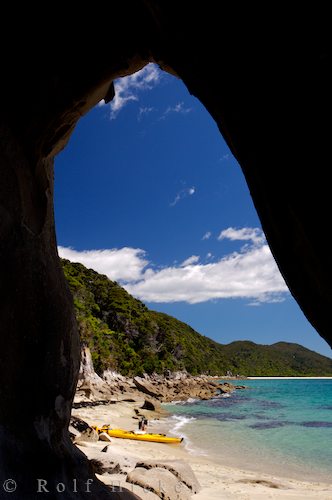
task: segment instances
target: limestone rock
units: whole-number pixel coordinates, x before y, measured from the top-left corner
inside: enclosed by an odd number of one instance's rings
[[[81,350],[81,361],[79,373],[79,379],[78,386],[80,383],[80,381],[84,381],[89,380],[90,382],[98,384],[103,382],[101,378],[95,373],[94,369],[90,349],[84,345]]]
[[[191,496],[191,491],[171,472],[165,469],[157,468],[146,469],[141,467],[137,467],[127,475],[127,482],[138,485],[149,491],[151,491],[164,500],[189,500]]]
[[[91,459],[90,462],[95,473],[100,475],[109,474],[115,474],[122,473],[122,470],[119,464],[120,463],[115,464],[115,465],[110,462],[109,460],[105,459],[99,460],[101,459]]]
[[[148,461],[138,462],[136,466],[138,468],[152,469],[154,468],[165,469],[172,473],[182,483],[193,493],[197,493],[200,491],[201,487],[190,465],[185,462],[181,460],[173,460],[171,461]]]
[[[234,391],[235,390],[235,386],[227,382],[226,382],[222,384],[218,384],[218,388],[221,393],[230,393]]]
[[[95,401],[102,399],[106,401],[111,398],[114,392],[111,386],[107,384],[104,380],[95,373],[90,350],[88,347],[84,346],[81,350],[81,359],[78,383],[75,396],[75,403]]]
[[[80,433],[84,432],[85,431],[89,428],[90,428],[89,424],[80,418],[79,417],[71,416],[70,422],[70,426],[72,427]]]
[[[134,469],[137,461],[138,460],[131,456],[124,456],[123,453],[119,453],[119,451],[114,451],[114,447],[107,445],[101,449],[96,446],[83,446],[86,444],[83,442],[77,444],[77,447],[83,451],[87,456],[91,460],[95,460],[102,463],[104,468],[108,468],[113,469],[118,463],[120,467],[122,472],[127,473]]]
[[[156,388],[148,381],[140,377],[134,377],[133,381],[135,385],[138,389],[144,393],[156,398],[158,398],[162,396],[161,392]]]
[[[99,440],[99,436],[96,430],[93,429],[89,427],[89,428],[82,432],[75,440],[75,442],[96,442]]]
[[[70,425],[68,428],[69,435],[72,441],[74,441],[79,435],[80,437],[80,432],[72,426]]]
[[[156,411],[156,409],[160,410],[160,404],[156,402],[152,402],[151,400],[145,399],[144,403],[141,407],[141,409],[144,409],[152,411]]]
[[[111,437],[106,433],[104,432],[99,434],[99,440],[102,441],[108,442],[112,442],[112,441]]]

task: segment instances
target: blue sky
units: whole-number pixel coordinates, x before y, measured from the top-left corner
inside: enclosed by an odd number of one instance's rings
[[[57,235],[60,255],[90,267],[116,280],[151,308],[168,313],[186,322],[203,334],[223,343],[244,339],[267,344],[282,340],[299,343],[330,357],[331,350],[310,325],[289,293],[268,248],[241,169],[226,145],[213,120],[199,101],[189,94],[183,83],[150,64],[139,72],[116,82],[116,98],[109,104],[101,103],[80,120],[67,147],[56,159],[55,180],[55,206]]]

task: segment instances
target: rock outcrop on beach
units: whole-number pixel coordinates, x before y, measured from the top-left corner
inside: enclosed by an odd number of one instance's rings
[[[193,376],[185,372],[168,372],[166,376],[155,373],[151,375],[145,374],[141,377],[126,377],[115,372],[106,371],[100,378],[93,370],[90,349],[85,346],[82,351],[82,361],[79,380],[74,403],[74,407],[107,404],[111,401],[125,400],[140,401],[142,410],[152,411],[162,413],[161,402],[184,401],[192,399],[210,399],[224,393],[228,393],[245,386],[235,386],[229,382],[218,383],[215,378],[205,375]]]
[[[168,470],[171,474],[177,478],[178,482],[181,482],[191,493],[197,493],[200,491],[201,487],[198,481],[191,468],[188,464],[184,462],[179,460],[167,461],[149,461],[145,460],[137,463],[135,467],[152,471],[157,469],[160,470]],[[132,482],[128,478],[127,481]]]
[[[129,376],[157,373],[165,375],[172,372],[187,372],[193,375],[204,373],[211,375],[219,375],[229,373],[256,376],[278,376],[332,375],[332,360],[299,345],[280,342],[273,345],[260,345],[247,341],[239,341],[222,345],[198,333],[188,325],[168,315],[150,310],[140,301],[131,296],[123,287],[104,276],[80,264],[62,260],[64,271],[73,296],[77,320],[82,344],[88,346],[92,354],[92,362],[82,369],[86,373],[93,368],[97,375],[104,378],[106,372],[110,372],[110,379],[114,378],[114,372]],[[101,387],[100,379],[96,385]]]
[[[188,486],[183,476],[187,479],[188,475],[194,476],[189,465],[183,463],[161,464],[156,463],[154,466],[148,463],[137,463],[135,469],[128,474],[126,480],[127,482],[141,486],[145,490],[150,491],[159,497],[165,500],[174,500],[174,498],[181,498],[181,500],[189,500],[194,493],[199,492],[197,487],[197,491],[193,490]],[[195,486],[197,483],[196,477],[194,478]]]
[[[209,377],[204,375],[198,376],[192,376],[186,373],[181,373],[180,377],[178,373],[170,378],[166,378],[160,375],[154,374],[150,376],[140,377],[134,377],[133,381],[139,391],[147,394],[163,402],[168,402],[176,400],[188,400],[189,398],[198,399],[209,399],[221,393],[230,392],[235,388],[230,384],[218,384]]]

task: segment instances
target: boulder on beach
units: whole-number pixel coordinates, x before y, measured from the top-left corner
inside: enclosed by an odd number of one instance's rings
[[[136,467],[134,470],[128,473],[126,481],[132,484],[138,485],[145,489],[154,493],[164,500],[176,500],[174,499],[188,500],[191,498],[192,492],[172,473],[166,469],[158,468],[147,469],[142,467]]]
[[[102,441],[108,442],[112,442],[111,438],[107,433],[103,432],[99,434],[99,440]]]
[[[156,400],[145,399],[144,404],[139,408],[141,409],[158,412],[158,413],[162,413],[163,411],[160,403]]]
[[[155,405],[152,401],[145,399],[144,403],[141,407],[141,409],[147,409],[145,410],[155,411]]]
[[[102,475],[106,478],[109,474],[116,475],[120,473],[121,477],[117,476],[117,482],[119,479],[125,483],[126,475],[134,469],[137,462],[137,458],[125,454],[117,448],[114,451],[114,446],[110,445],[106,445],[102,449],[94,444],[86,443],[77,443],[79,449],[88,456],[89,460],[92,460],[95,465],[94,471],[98,474]],[[98,445],[101,445],[100,441]]]
[[[71,416],[70,424],[68,429],[71,439],[75,442],[94,441],[98,441],[98,433],[86,422],[79,417]]]
[[[75,442],[77,443],[84,442],[96,442],[99,440],[99,436],[96,430],[90,427],[89,428],[83,431],[79,436],[75,438]]]
[[[220,392],[223,393],[229,393],[234,391],[235,390],[235,386],[227,382],[226,382],[222,384],[217,384],[217,386]]]
[[[201,487],[190,465],[182,460],[166,460],[162,462],[160,461],[146,461],[138,462],[136,465],[137,468],[144,468],[149,470],[155,468],[168,470],[170,472],[193,493],[197,493],[200,491]]]
[[[80,433],[81,433],[90,428],[89,424],[80,418],[79,417],[71,416],[70,422],[70,426]]]
[[[99,459],[92,459],[91,458],[90,463],[95,473],[100,475],[109,474],[115,474],[122,473],[122,470],[119,464],[120,463],[115,464],[111,464],[111,462],[105,458],[101,460]]]

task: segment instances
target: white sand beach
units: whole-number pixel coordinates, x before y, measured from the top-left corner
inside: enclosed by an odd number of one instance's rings
[[[247,470],[242,470],[225,466],[208,457],[193,455],[187,451],[184,445],[169,445],[112,438],[109,444],[101,441],[80,443],[79,448],[91,459],[97,459],[102,456],[110,460],[114,464],[118,463],[124,466],[127,471],[134,468],[138,461],[158,461],[181,460],[190,465],[201,487],[200,491],[191,497],[198,500],[217,500],[239,499],[243,500],[284,499],[300,500],[307,499],[332,500],[332,484],[317,483],[300,481],[284,477],[279,477],[269,474],[264,474],[250,471],[250,463]],[[139,408],[139,402],[120,402],[111,405],[74,409],[73,415],[81,418],[91,425],[111,424],[112,427],[133,430],[137,429],[138,420],[135,416],[135,409]],[[109,485],[122,486],[132,491],[145,500],[159,499],[157,495],[140,487],[126,482],[126,474],[122,473],[98,475],[99,479]],[[149,428],[150,432],[159,432],[158,422],[154,421]],[[171,500],[188,498],[186,495],[182,496],[178,488]],[[150,419],[154,418],[153,412],[143,411]],[[107,453],[100,452],[108,444]]]

